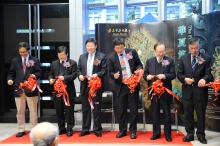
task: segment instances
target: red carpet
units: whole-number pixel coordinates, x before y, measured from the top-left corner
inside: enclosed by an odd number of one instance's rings
[[[95,136],[93,132],[90,133],[90,134],[83,137],[79,137],[78,135],[81,131],[74,131],[73,135],[72,137],[68,137],[64,134],[60,136],[59,143],[62,144],[110,144],[123,144],[121,145],[130,144],[141,145],[145,144],[145,145],[149,144],[154,145],[161,145],[159,144],[166,145],[191,146],[193,145],[189,142],[182,142],[182,140],[184,136],[181,132],[177,133],[176,132],[172,132],[172,136],[173,140],[172,142],[166,142],[163,132],[160,139],[154,140],[150,140],[151,135],[152,137],[152,132],[150,131],[145,132],[139,131],[137,133],[137,139],[130,139],[130,135],[129,131],[126,136],[122,138],[116,138],[116,133],[117,135],[118,131],[103,131],[102,133],[102,137],[100,138]],[[0,144],[30,144],[31,142],[29,138],[28,132],[26,132],[26,135],[20,138],[16,138],[16,134],[13,135],[1,141],[0,140]]]

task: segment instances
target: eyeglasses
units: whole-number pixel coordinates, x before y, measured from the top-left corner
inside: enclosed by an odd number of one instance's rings
[[[29,52],[30,51],[25,51],[21,52],[19,51],[20,54],[24,54]]]

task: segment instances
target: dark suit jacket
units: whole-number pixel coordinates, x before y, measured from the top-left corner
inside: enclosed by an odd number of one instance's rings
[[[196,98],[198,100],[203,100],[208,98],[207,93],[208,95],[208,92],[207,87],[198,87],[198,84],[199,80],[203,78],[206,82],[206,83],[210,82],[211,78],[211,58],[206,54],[201,53],[198,55],[201,55],[205,60],[205,62],[201,64],[196,64],[196,68],[193,74],[193,71],[192,73],[191,58],[191,54],[189,53],[187,54],[182,56],[180,59],[177,76],[179,80],[182,84],[182,95],[183,99],[188,99],[192,96]],[[193,86],[191,85],[186,84],[184,80],[186,78],[194,78],[194,81]]]
[[[67,86],[66,91],[68,92],[69,98],[73,98],[76,97],[76,93],[75,89],[74,80],[76,79],[77,75],[76,70],[77,72],[77,65],[76,61],[72,60],[68,58],[67,61],[70,63],[70,67],[64,68],[64,82]],[[52,63],[50,72],[48,77],[49,81],[51,79],[55,79],[56,76],[59,76],[59,71],[60,61],[59,59],[52,62]]]
[[[96,51],[95,55],[94,60],[98,60],[101,62],[97,65],[93,64],[93,69],[92,73],[94,74],[96,73],[101,79],[103,82],[103,78],[105,74],[106,74],[108,69],[107,66],[107,60],[106,55],[100,52]],[[81,75],[85,76],[86,74],[87,76],[87,63],[88,55],[90,54],[86,53],[83,53],[85,54],[80,55],[78,64],[77,71],[78,76]],[[85,80],[83,81],[81,81],[80,88],[80,92],[82,93],[86,92],[83,90],[87,89],[84,87],[87,86],[87,81]],[[98,91],[99,93],[102,92],[103,88],[101,87]]]
[[[110,54],[108,58],[109,58],[109,76],[113,79],[115,80],[116,98],[119,94],[121,89],[122,79],[122,71],[118,55],[116,52],[114,52]],[[142,69],[143,67],[143,66],[135,49],[125,48],[125,52],[126,54],[130,52],[132,53],[133,58],[129,60],[128,60],[132,74],[138,69]],[[114,79],[114,74],[119,71],[120,75],[118,79]],[[140,84],[136,87],[135,91],[139,91],[140,89]]]
[[[33,60],[35,62],[34,65],[35,66],[26,67],[26,71],[24,75],[23,71],[22,62],[22,57],[20,56],[13,59],[12,58],[11,66],[7,79],[8,80],[12,80],[14,81],[13,86],[13,93],[15,97],[20,97],[23,91],[21,90],[22,89],[18,90],[19,85],[24,82],[28,78],[30,74],[34,74],[38,80],[41,76],[41,68],[39,59],[35,57],[31,56],[29,56],[29,60]],[[24,87],[24,91],[26,95],[26,96],[30,97],[39,95],[38,94],[38,92],[37,88],[33,91],[32,92]]]
[[[166,79],[161,80],[164,82],[164,86],[170,90],[172,90],[172,85],[171,81],[176,78],[175,68],[175,64],[173,59],[167,56],[164,56],[163,60],[168,60],[170,62],[169,65],[165,66],[162,67],[162,74],[164,74],[166,78]],[[155,73],[156,69],[156,65],[155,67],[157,61],[156,57],[153,57],[149,59],[146,62],[146,64],[144,72],[144,78],[148,83],[148,87],[150,87],[154,81],[155,80],[149,80],[149,81],[146,79],[149,74],[152,75],[156,75]],[[172,95],[171,95],[166,92],[163,94],[162,94],[160,98],[164,98],[164,99],[168,100],[172,98]],[[151,95],[148,97],[151,98]]]

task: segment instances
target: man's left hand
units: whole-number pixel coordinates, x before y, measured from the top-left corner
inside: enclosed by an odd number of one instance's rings
[[[204,79],[200,79],[198,83],[198,87],[205,87],[203,86],[207,83],[206,82]]]
[[[158,74],[157,77],[159,79],[165,79],[165,75],[163,74]]]

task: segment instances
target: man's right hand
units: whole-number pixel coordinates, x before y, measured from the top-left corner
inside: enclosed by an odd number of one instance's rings
[[[54,85],[55,80],[56,79],[50,79],[49,83],[52,85],[53,83]]]
[[[186,84],[191,85],[193,82],[194,84],[194,79],[189,78],[185,78],[184,80]]]
[[[8,82],[8,85],[13,85],[13,81],[12,80],[8,80],[7,84]]]
[[[80,81],[84,81],[85,77],[83,75],[79,75],[79,79]]]
[[[119,71],[114,74],[114,79],[118,79],[120,75]]]
[[[147,80],[151,80],[154,79],[154,76],[149,74],[147,77]]]

